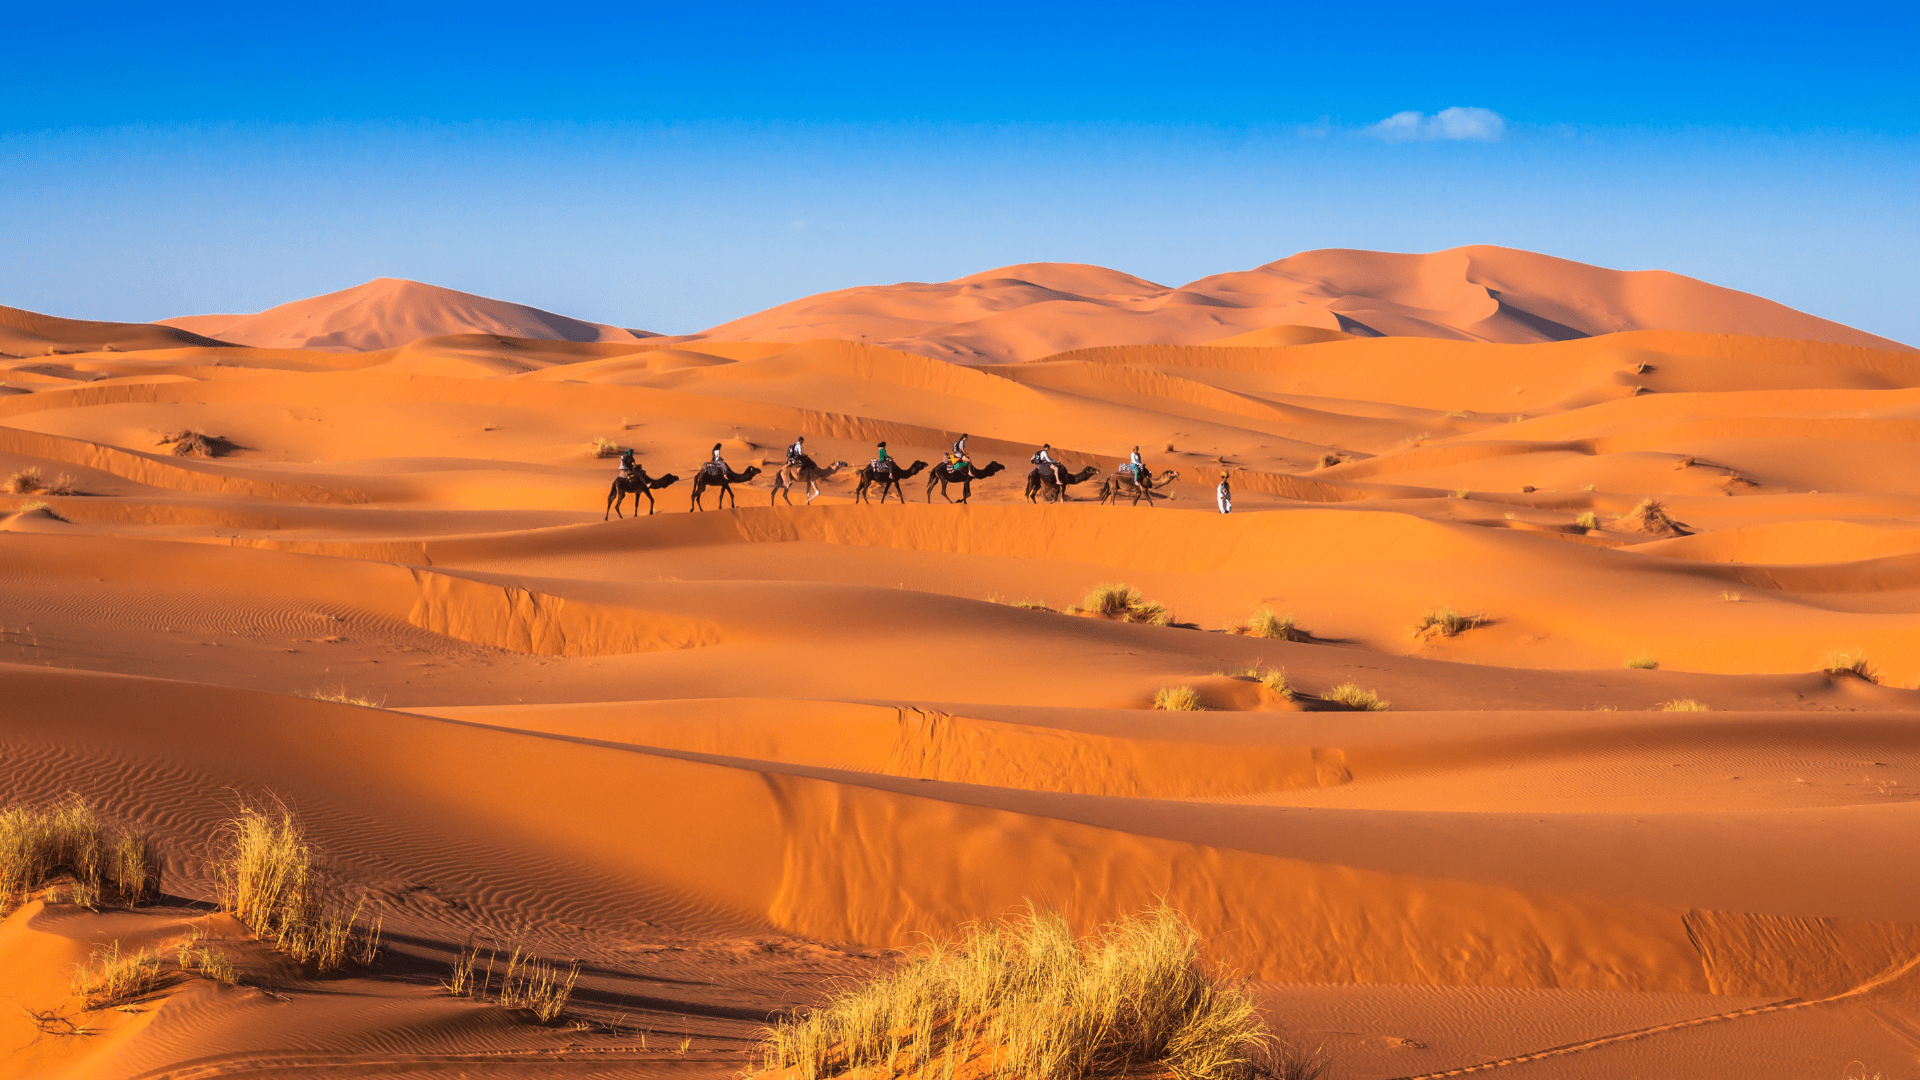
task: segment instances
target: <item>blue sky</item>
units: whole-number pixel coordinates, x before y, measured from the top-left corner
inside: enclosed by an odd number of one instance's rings
[[[10,16],[20,49],[0,98],[0,302],[77,317],[128,319],[259,308],[385,275],[411,277],[608,322],[681,333],[822,289],[896,280],[938,280],[1023,260],[1093,261],[1172,284],[1329,245],[1416,251],[1495,242],[1626,269],[1665,268],[1751,291],[1888,336],[1920,343],[1920,33],[1914,5],[1368,6],[1124,5],[814,6],[178,5],[31,11]]]

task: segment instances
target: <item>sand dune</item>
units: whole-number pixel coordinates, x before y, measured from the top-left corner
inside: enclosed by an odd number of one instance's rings
[[[282,305],[251,315],[197,315],[161,320],[161,324],[252,347],[349,351],[371,351],[401,346],[422,338],[470,333],[578,342],[635,341],[651,335],[602,324],[585,322],[535,308],[402,279],[380,278],[351,288]]]
[[[826,293],[688,338],[655,338],[397,281],[245,316],[112,325],[1,311],[0,805],[76,793],[158,832],[169,868],[165,898],[137,911],[96,911],[44,894],[0,920],[0,1078],[146,1080],[225,1076],[735,1076],[767,1016],[889,967],[893,949],[1040,901],[1087,929],[1165,898],[1181,907],[1289,1037],[1331,1050],[1341,1077],[1678,1075],[1768,1080],[1907,1070],[1920,1058],[1920,930],[1907,845],[1920,785],[1920,358],[1909,348],[1673,274],[1618,273],[1499,248],[1417,256],[1322,251],[1172,289],[1101,268],[1037,263],[950,282]],[[214,910],[208,841],[242,798],[297,809],[335,886],[383,912],[390,947],[380,964],[320,977]],[[171,948],[191,932],[234,959],[238,986],[188,979],[123,1010],[84,1008],[67,977],[100,946]],[[445,992],[450,960],[469,942],[509,942],[583,972],[561,1025]],[[923,469],[882,503],[853,480],[883,438],[900,462],[935,462],[962,431],[987,478],[945,490]],[[1164,626],[1079,611],[1095,586],[1120,581],[1166,607]],[[1029,454],[1049,441],[1083,480],[1059,503],[1028,500]],[[735,471],[737,505],[690,514],[692,479],[716,443]],[[833,474],[788,503],[770,484],[796,434]],[[611,518],[612,455],[627,447],[663,486]],[[1143,504],[1099,496],[1136,444],[1161,483]],[[1259,610],[1293,617],[1292,640],[1236,633]],[[1158,691],[1187,686],[1206,711],[1154,710]],[[221,437],[215,457],[175,452],[186,430]],[[1476,617],[1452,636],[1415,628],[1446,611]],[[1353,712],[1352,690],[1392,706]],[[1235,512],[1214,511],[1224,474]]]

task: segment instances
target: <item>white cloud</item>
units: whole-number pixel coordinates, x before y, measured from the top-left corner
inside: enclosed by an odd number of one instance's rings
[[[1364,129],[1364,133],[1393,142],[1414,141],[1499,141],[1505,133],[1508,122],[1499,114],[1487,108],[1455,106],[1444,109],[1432,116],[1413,110],[1400,112]]]

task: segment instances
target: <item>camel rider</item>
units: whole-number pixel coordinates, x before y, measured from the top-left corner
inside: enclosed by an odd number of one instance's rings
[[[634,451],[630,448],[624,451],[619,460],[618,476],[623,479],[631,479],[637,468]]]
[[[705,468],[711,472],[717,471],[723,475],[731,471],[722,455],[722,444],[716,442],[711,451],[710,461]]]
[[[1033,463],[1048,467],[1052,471],[1056,485],[1064,492],[1067,486],[1064,465],[1052,456],[1050,443],[1046,443],[1032,458]]]
[[[876,471],[885,470],[890,475],[893,468],[893,462],[887,450],[887,443],[883,440],[878,442],[876,449],[876,454],[873,464]]]
[[[788,465],[803,465],[807,459],[804,449],[804,435],[800,435],[786,450],[786,461]]]
[[[1139,446],[1135,445],[1132,449],[1129,463],[1127,468],[1136,483],[1141,483],[1144,472],[1142,457]]]
[[[970,464],[966,447],[969,434],[963,433],[953,444],[949,453],[947,465],[949,472],[956,472],[963,466]]]

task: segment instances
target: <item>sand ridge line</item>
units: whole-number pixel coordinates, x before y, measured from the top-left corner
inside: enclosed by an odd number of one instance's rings
[[[1789,998],[1769,1004],[1634,1030],[1459,1068],[1393,1078],[1393,1080],[1435,1080],[1487,1071],[1497,1068],[1577,1053],[1673,1031],[1764,1014],[1789,1011],[1847,1000],[1879,989],[1920,968],[1920,956],[1915,956],[1903,964],[1851,989],[1826,997],[1814,999]]]
[[[282,1076],[290,1071],[329,1070],[344,1068],[415,1065],[597,1063],[616,1056],[673,1055],[658,1064],[700,1064],[753,1060],[757,1055],[750,1052],[697,1048],[681,1051],[676,1048],[618,1046],[407,1054],[394,1052],[361,1054],[313,1052],[283,1053],[241,1053],[198,1059],[127,1076],[123,1080],[212,1080],[251,1075]],[[697,1061],[688,1057],[701,1054]]]

